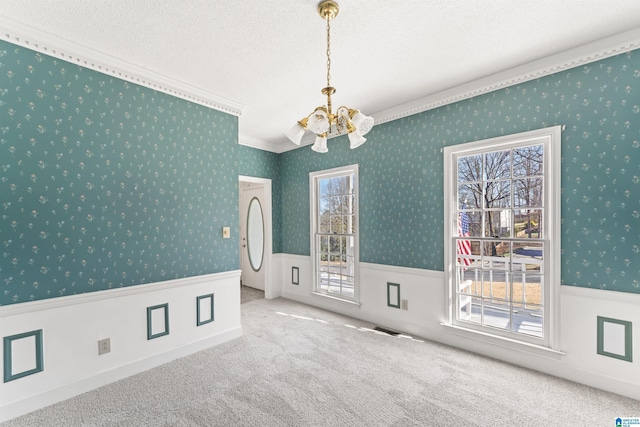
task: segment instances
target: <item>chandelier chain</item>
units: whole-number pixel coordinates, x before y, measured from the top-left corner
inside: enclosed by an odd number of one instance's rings
[[[330,54],[330,19],[328,15],[326,18],[327,24],[326,29],[327,27],[327,48],[326,52],[327,56],[327,87],[330,87],[330,77],[331,79],[330,70],[331,63]]]

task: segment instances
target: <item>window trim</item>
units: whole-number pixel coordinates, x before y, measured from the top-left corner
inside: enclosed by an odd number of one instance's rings
[[[309,173],[310,225],[310,248],[312,277],[311,284],[311,293],[319,296],[328,297],[336,300],[350,303],[354,303],[359,306],[360,302],[359,269],[359,232],[360,226],[359,203],[359,171],[358,164],[354,164],[345,166],[312,172]],[[316,227],[318,222],[316,213],[318,204],[317,186],[316,184],[317,180],[348,174],[352,174],[355,176],[354,183],[354,191],[355,195],[354,199],[356,222],[358,226],[354,235],[354,297],[351,298],[326,292],[320,289],[318,285],[317,264],[317,254],[315,242]]]
[[[444,257],[445,263],[444,268],[446,289],[444,325],[454,327],[462,332],[473,332],[474,336],[487,336],[493,339],[480,338],[489,343],[495,338],[501,339],[511,347],[526,348],[531,347],[531,340],[524,339],[520,341],[516,334],[506,334],[492,333],[491,329],[486,327],[467,327],[455,320],[455,286],[456,274],[455,270],[456,250],[452,237],[457,227],[457,219],[454,214],[457,210],[457,158],[489,151],[533,144],[544,144],[545,160],[543,165],[544,185],[543,203],[548,215],[544,240],[548,240],[548,251],[545,256],[548,263],[545,269],[545,281],[548,285],[549,292],[545,296],[545,315],[544,336],[539,345],[554,350],[560,350],[560,295],[561,277],[560,273],[561,239],[561,188],[560,184],[561,170],[561,125],[546,128],[451,146],[444,148]]]

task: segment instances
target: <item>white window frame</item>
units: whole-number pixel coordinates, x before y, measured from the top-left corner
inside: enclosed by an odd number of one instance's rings
[[[313,294],[349,303],[355,304],[359,306],[360,297],[359,282],[359,231],[360,227],[359,212],[359,181],[358,164],[357,164],[313,172],[309,172],[310,200],[310,252],[312,263],[312,292]],[[317,180],[324,179],[348,174],[354,174],[354,201],[355,219],[357,224],[354,236],[354,295],[352,299],[347,296],[333,294],[321,289],[318,282],[319,274],[318,256],[316,245],[316,238],[318,222],[318,201]]]
[[[522,345],[529,348],[549,349],[560,353],[560,295],[561,277],[560,273],[561,241],[561,188],[560,184],[561,168],[561,125],[547,128],[457,145],[444,148],[444,236],[446,297],[444,325],[453,327],[464,336],[471,337],[493,343],[499,342],[505,346],[522,350]],[[543,241],[545,246],[544,291],[543,338],[527,337],[513,333],[457,320],[456,315],[456,288],[457,284],[456,269],[457,249],[454,238],[457,234],[457,208],[458,158],[471,155],[537,144],[543,145],[544,156],[543,161],[543,220],[546,225]]]

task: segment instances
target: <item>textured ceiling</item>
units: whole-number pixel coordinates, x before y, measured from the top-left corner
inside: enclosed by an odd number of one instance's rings
[[[265,142],[274,146],[290,144],[284,134],[295,122],[326,101],[319,91],[326,84],[325,23],[317,16],[317,0],[240,1],[235,0],[0,0],[0,15],[97,52],[243,105],[240,120],[240,140]],[[378,0],[340,0],[340,14],[332,23],[332,86],[337,88],[333,105],[345,105],[373,114],[619,33],[640,28],[640,0],[450,0],[407,0],[394,2]]]

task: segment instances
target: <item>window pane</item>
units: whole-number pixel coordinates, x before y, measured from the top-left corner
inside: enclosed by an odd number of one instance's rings
[[[542,269],[544,257],[544,250],[543,243],[539,242],[513,242],[512,263],[512,271],[543,273]]]
[[[340,217],[335,215],[331,215],[330,218],[330,233],[333,234],[341,233],[342,231],[342,225],[340,221]]]
[[[329,287],[329,274],[326,272],[320,272],[319,277],[319,288],[323,290],[328,291]]]
[[[330,274],[332,282],[334,280],[339,280],[339,276],[340,264],[339,257],[337,257],[331,256],[328,265],[328,270]]]
[[[475,240],[461,239],[455,239],[457,258],[457,266],[471,266],[480,261],[481,255],[480,251],[481,249],[481,245],[480,241]]]
[[[465,231],[468,232],[468,236],[473,237],[482,237],[482,212],[478,211],[466,211],[459,214],[458,233],[459,236],[466,236]],[[464,227],[465,219],[468,225],[468,229]]]
[[[509,261],[510,247],[510,242],[506,241],[494,240],[496,241],[486,241],[482,242],[483,255],[482,262],[482,267],[489,269],[503,269],[501,270],[509,269],[510,265]]]
[[[342,196],[341,200],[342,208],[342,212],[340,213],[348,215],[354,213],[354,209],[353,196]]]
[[[325,214],[329,214],[330,212],[330,204],[327,197],[323,198],[319,198],[318,210],[318,214],[322,215]]]
[[[482,296],[482,271],[477,269],[461,269],[462,270],[460,273],[459,287],[458,291],[462,293],[469,294],[476,296]]]
[[[329,186],[329,179],[322,179],[318,180],[318,187],[319,191],[318,191],[320,198],[323,198],[330,195]]]
[[[334,196],[329,198],[330,210],[332,214],[341,214],[343,213],[343,209],[342,198],[341,196]]]
[[[542,223],[542,217],[543,213],[542,209],[526,209],[522,210],[514,210],[514,237],[521,238],[536,239],[540,239],[544,237],[544,226]]]
[[[529,304],[544,305],[543,276],[536,274],[523,273],[519,272],[518,273],[514,272],[512,281],[513,291],[513,301],[523,304]]]
[[[513,150],[513,174],[515,177],[528,176],[535,176],[543,174],[543,145],[535,145],[533,146],[522,147]]]
[[[471,313],[470,317],[464,320],[477,324],[481,324],[482,303],[482,299],[477,297],[471,297]]]
[[[341,289],[340,276],[334,273],[330,273],[329,282],[329,292],[340,294]]]
[[[474,155],[472,156],[466,156],[458,158],[458,182],[462,183],[465,182],[477,182],[482,180],[482,155]]]
[[[507,301],[510,301],[512,293],[511,284],[511,275],[508,271],[502,270],[490,270],[483,272],[483,296],[492,299],[499,299]]]
[[[328,253],[329,243],[328,236],[318,236],[318,250],[321,254],[325,253],[324,254]]]
[[[344,234],[350,234],[352,233],[352,229],[349,216],[344,215],[340,217],[340,222],[342,229],[341,233]]]
[[[352,277],[345,277],[345,280],[343,281],[342,288],[342,295],[345,296],[352,298],[355,296],[354,287],[354,278]]]
[[[513,322],[511,330],[518,333],[540,337],[543,337],[543,315],[544,311],[542,306],[534,305],[525,305],[517,303],[513,303]]]
[[[318,270],[321,271],[328,272],[329,270],[329,256],[326,254],[319,254],[318,256],[319,260],[318,265]]]
[[[327,214],[319,216],[319,222],[318,226],[320,234],[321,233],[330,233],[331,229],[330,224],[330,216]]]
[[[484,180],[492,180],[504,178],[510,178],[511,174],[511,157],[510,150],[506,150],[502,151],[497,151],[485,153],[484,158]]]
[[[485,185],[485,208],[511,207],[511,181],[487,181]]]
[[[497,288],[498,284],[495,280],[504,280],[504,271],[502,276],[497,275],[494,271],[481,271],[483,285],[482,286],[482,293],[483,297],[489,298],[493,298],[499,295],[504,295],[504,282],[502,288]]]
[[[355,242],[355,238],[352,236],[348,236],[344,239],[346,239],[346,250],[345,252],[348,256],[353,257],[355,253],[355,246],[354,248]]]
[[[470,320],[472,313],[472,297],[467,295],[458,295],[458,308],[459,310],[457,318],[464,320]]]
[[[535,207],[542,208],[543,192],[543,178],[530,178],[528,179],[520,179],[514,181],[514,207]]]
[[[483,325],[504,330],[510,330],[511,320],[510,303],[499,299],[485,299],[483,306]]]
[[[482,209],[482,183],[476,183],[474,184],[460,184],[458,187],[458,209]]]
[[[507,209],[502,210],[485,210],[485,237],[510,237],[511,230],[510,226],[511,222],[511,210]]]

